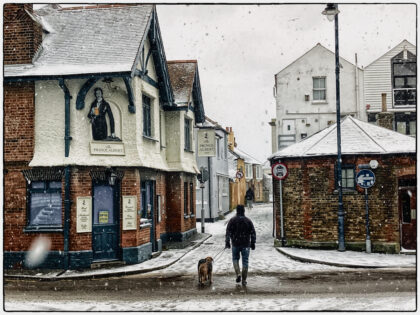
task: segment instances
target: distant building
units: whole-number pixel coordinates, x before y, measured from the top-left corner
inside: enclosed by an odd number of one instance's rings
[[[228,132],[216,122],[207,117],[206,116],[205,122],[196,125],[195,132],[196,136],[199,130],[213,130],[215,134],[215,145],[216,149],[215,156],[209,157],[202,157],[198,156],[198,148],[196,148],[196,154],[197,164],[199,168],[203,167],[207,169],[209,173],[209,179],[205,184],[204,192],[203,193],[199,183],[197,181],[197,199],[196,197],[197,219],[201,220],[201,211],[202,205],[204,205],[205,215],[205,221],[213,222],[219,219],[225,214],[229,212],[229,178],[228,155]],[[197,142],[195,146],[199,146]],[[204,199],[201,198],[204,194]]]
[[[383,252],[396,253],[416,249],[416,219],[417,215],[416,196],[416,142],[414,138],[347,116],[342,122],[342,178],[345,240],[346,248],[350,250],[364,250],[366,234],[365,217],[365,191],[356,185],[356,176],[359,170],[373,160],[378,161],[378,167],[373,171],[377,180],[372,188],[368,188],[369,219],[370,236],[373,252]],[[337,151],[336,140],[336,123],[296,144],[287,147],[268,157],[272,165],[280,161],[288,166],[288,177],[282,181],[283,233],[286,246],[293,246],[313,248],[336,248],[338,239],[338,221],[337,217],[338,199],[336,168]],[[279,192],[279,180],[273,180],[276,239],[280,240],[282,233]]]
[[[298,142],[336,122],[335,77],[335,54],[331,51],[318,43],[317,45],[275,75],[275,81],[274,90],[276,102],[276,119],[269,123],[274,130],[272,134],[274,135],[272,149],[276,151]],[[340,57],[341,109],[341,116],[351,115],[362,120],[367,120],[365,110],[361,110],[361,105],[363,101],[363,71],[355,65]]]
[[[417,79],[416,46],[405,40],[371,63],[364,70],[364,84],[365,104],[369,122],[376,123],[378,119],[388,119],[392,129],[404,134],[416,136],[416,129]],[[386,111],[388,115],[379,114]]]

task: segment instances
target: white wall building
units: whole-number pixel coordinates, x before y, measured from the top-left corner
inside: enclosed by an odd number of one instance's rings
[[[416,107],[417,95],[416,90],[417,84],[416,51],[416,47],[405,39],[399,44],[390,50],[367,66],[364,71],[364,77],[365,103],[369,122],[376,122],[378,113],[382,111],[382,94],[386,94],[386,111],[393,113],[393,129],[401,133],[415,136],[416,132]]]
[[[273,149],[280,149],[301,140],[315,133],[336,122],[335,73],[335,56],[333,52],[318,43],[313,48],[275,75],[274,93],[276,101],[276,126],[272,126],[276,129],[277,139],[273,139]],[[365,111],[360,110],[363,99],[363,70],[340,57],[341,116],[351,115],[366,121]]]

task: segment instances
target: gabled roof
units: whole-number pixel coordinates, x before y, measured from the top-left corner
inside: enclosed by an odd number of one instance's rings
[[[203,122],[201,127],[208,128],[213,128],[222,131],[226,134],[228,134],[228,131],[222,127],[219,123],[213,120],[206,116],[205,117],[205,121]]]
[[[167,62],[168,66],[169,76],[174,94],[174,98],[175,103],[188,105],[191,101],[194,101],[194,113],[196,122],[200,123],[205,121],[204,108],[201,94],[201,90],[198,72],[197,60],[175,60]],[[190,99],[192,95],[192,99]]]
[[[144,41],[147,36],[154,10],[154,5],[99,5],[74,8],[51,8],[42,10],[38,16],[35,11],[33,17],[43,28],[46,32],[42,45],[37,53],[32,65],[5,67],[5,76],[48,76],[98,73],[130,72],[134,69],[136,60]]]
[[[243,159],[245,163],[252,164],[256,164],[260,165],[264,164],[262,163],[248,154],[241,150],[235,147],[233,151],[236,154],[242,159]]]
[[[401,134],[397,132],[365,122],[356,119],[348,115],[341,123],[341,147],[342,155],[369,154],[385,154],[416,153],[416,142],[415,138]],[[336,132],[337,123],[297,143],[289,146],[277,152],[269,157],[269,160],[281,158],[322,156],[337,155],[337,130]]]
[[[397,45],[390,49],[379,57],[377,58],[366,66],[365,68],[369,67],[370,66],[380,59],[386,55],[391,51],[404,44],[410,46],[415,49],[416,49],[416,46],[412,44],[408,41],[405,39]]]
[[[308,55],[312,53],[317,49],[320,49],[325,51],[335,56],[335,53],[330,50],[321,44],[319,43],[317,43],[317,44],[305,53],[291,63],[275,74],[276,77],[278,75],[287,69],[300,60],[304,58]],[[346,62],[354,66],[354,64],[348,61],[342,57],[340,55],[339,60],[340,58],[340,62]]]

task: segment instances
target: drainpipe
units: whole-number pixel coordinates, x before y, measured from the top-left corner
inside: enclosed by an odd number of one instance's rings
[[[65,83],[63,78],[62,78],[60,79],[59,80],[59,84],[65,94],[65,138],[64,136],[65,142],[65,157],[69,157],[70,140],[73,140],[70,136],[70,102],[71,96],[69,91]]]
[[[209,156],[208,158],[208,163],[209,179],[208,188],[209,196],[209,200],[208,204],[209,208],[209,219],[212,219],[212,191],[211,187],[212,183],[211,163],[211,160]]]
[[[69,267],[69,237],[70,233],[69,229],[70,219],[70,208],[71,204],[70,199],[70,166],[67,165],[65,168],[65,192],[64,205],[65,209],[64,214],[64,268],[66,271]],[[70,102],[71,96],[69,91],[65,83],[63,78],[59,79],[59,84],[65,94],[65,151],[65,157],[69,157],[70,140],[72,139],[70,136]]]
[[[64,214],[64,268],[66,271],[69,267],[69,237],[70,233],[69,229],[70,221],[70,208],[71,204],[70,197],[70,166],[66,166],[65,169],[65,192],[64,205],[65,209]]]
[[[357,53],[355,53],[355,89],[356,107],[356,117],[359,119],[361,119],[360,105],[359,98],[359,77],[358,64]]]

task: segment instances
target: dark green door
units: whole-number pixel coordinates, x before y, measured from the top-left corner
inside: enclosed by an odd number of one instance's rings
[[[105,183],[94,183],[93,192],[93,218],[92,237],[93,259],[94,261],[105,260],[115,260],[119,259],[120,248],[119,245],[119,200],[118,185],[111,186]]]
[[[152,245],[152,251],[154,252],[158,250],[156,239],[156,227],[155,204],[155,182],[150,180],[146,180],[141,182],[141,194],[142,218],[148,219],[151,225],[150,230],[150,241]]]

